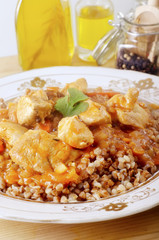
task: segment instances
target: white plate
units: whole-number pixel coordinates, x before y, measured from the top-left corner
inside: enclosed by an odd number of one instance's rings
[[[0,218],[12,220],[32,222],[57,223],[74,223],[95,222],[119,218],[138,213],[149,209],[158,205],[159,203],[159,171],[154,176],[145,183],[134,189],[126,193],[103,200],[92,202],[68,204],[43,203],[13,198],[0,194]],[[52,68],[48,68],[29,71],[10,76],[0,79],[0,97],[2,97],[6,100],[22,95],[26,88],[34,88],[35,86],[35,82],[31,82],[32,78],[39,76],[46,81],[42,81],[36,82],[36,87],[38,87],[38,84],[45,87],[48,86],[59,85],[58,81],[64,84],[76,80],[77,78],[84,77],[87,79],[89,87],[94,87],[101,86],[106,89],[112,89],[118,91],[124,92],[131,87],[137,87],[140,91],[140,96],[145,99],[154,103],[158,103],[159,99],[159,77],[136,72],[92,67],[54,67]]]

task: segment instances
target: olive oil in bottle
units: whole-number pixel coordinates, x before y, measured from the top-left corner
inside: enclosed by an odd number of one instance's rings
[[[16,26],[17,40],[19,56],[19,60],[23,70],[53,66],[60,65],[70,65],[72,58],[74,50],[74,46],[72,33],[69,0],[19,0],[17,7],[16,16]]]
[[[99,40],[107,33],[113,28],[108,22],[109,20],[113,20],[114,18],[114,11],[113,6],[111,2],[107,0],[97,1],[89,0],[83,1],[85,0],[82,0],[77,3],[76,8],[76,23],[77,35],[78,53],[79,57],[84,60],[89,61],[94,61],[93,56],[92,58],[91,53],[94,48]]]

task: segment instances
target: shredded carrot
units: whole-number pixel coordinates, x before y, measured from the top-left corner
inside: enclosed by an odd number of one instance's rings
[[[123,138],[123,140],[124,142],[129,143],[131,140],[128,138]]]
[[[50,91],[57,91],[55,92],[59,91],[59,87],[47,87],[47,90]]]
[[[0,154],[2,154],[3,153],[5,149],[4,143],[1,139],[0,142]]]
[[[144,154],[144,150],[141,146],[136,144],[135,142],[131,142],[129,145],[135,155],[143,155]]]
[[[159,154],[156,154],[158,155],[154,157],[153,160],[153,161],[155,165],[159,165]]]
[[[120,94],[117,92],[91,92],[86,94],[88,95],[86,96],[92,97],[98,95],[104,96],[108,96],[110,98],[117,94]]]
[[[155,165],[159,165],[159,159],[155,159],[155,162],[154,160]]]
[[[52,129],[52,125],[50,120],[46,120],[44,124],[42,123],[39,124],[40,128],[41,129],[47,131],[49,133],[50,133]]]
[[[5,177],[6,182],[10,184],[14,184],[18,183],[19,178],[18,173],[16,170],[12,169],[10,169],[10,170],[6,172]]]

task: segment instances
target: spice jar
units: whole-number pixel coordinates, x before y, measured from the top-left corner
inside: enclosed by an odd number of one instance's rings
[[[127,69],[139,71],[147,73],[155,74],[157,73],[159,53],[159,24],[147,25],[136,24],[131,22],[126,19],[124,19],[125,24],[124,29],[124,39],[123,43],[119,44],[118,48],[117,59],[117,67],[121,69]]]
[[[60,65],[70,65],[74,51],[74,47],[72,31],[71,23],[70,8],[69,0],[19,0],[16,11],[16,26],[17,40],[19,56],[19,60],[23,70]]]
[[[111,0],[79,0],[76,5],[76,20],[77,42],[77,49],[79,58],[83,59],[83,60],[91,62],[95,60],[93,59],[92,55],[92,51],[100,39],[113,28],[112,26],[108,24],[108,21],[114,19],[114,8],[112,3]]]
[[[117,68],[121,69],[134,70],[147,73],[156,74],[159,68],[159,24],[153,24],[147,25],[134,23],[133,20],[134,17],[132,12],[125,17],[120,13],[119,16],[120,20],[120,24],[115,24],[115,29],[111,32],[109,36],[105,36],[105,38],[101,39],[94,50],[93,55],[99,65],[103,65],[110,57],[110,52],[112,57],[112,55],[116,55],[116,64]]]

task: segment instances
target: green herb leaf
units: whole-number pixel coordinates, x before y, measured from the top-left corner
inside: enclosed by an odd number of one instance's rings
[[[66,97],[61,98],[56,102],[55,109],[63,114],[63,116],[67,116],[68,108],[69,108],[68,103],[68,96],[64,96]]]
[[[69,94],[69,103],[72,107],[73,106],[77,103],[88,99],[88,95],[87,97],[83,92],[78,90],[78,89],[73,88],[69,88],[68,90]]]
[[[64,117],[69,116],[79,115],[82,112],[86,111],[89,105],[89,104],[85,102],[83,102],[89,98],[83,93],[84,92],[77,90],[79,89],[71,88],[69,89],[68,90],[69,96],[64,96],[66,97],[61,98],[56,102],[55,107],[56,110],[62,113]]]
[[[88,109],[89,105],[87,102],[79,102],[79,103],[75,105],[71,112],[70,111],[69,116],[79,115],[80,113],[84,112]]]

